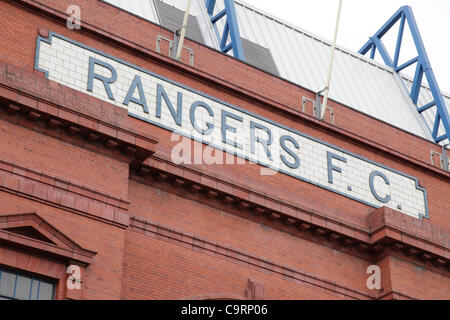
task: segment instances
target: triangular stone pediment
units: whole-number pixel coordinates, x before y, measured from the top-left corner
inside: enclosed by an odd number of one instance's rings
[[[16,234],[21,235],[37,240],[49,243],[55,245],[55,243],[48,238],[47,237],[32,226],[24,226],[20,227],[16,227],[8,228],[3,229],[3,230]]]
[[[35,213],[28,213],[24,214],[17,214],[0,216],[0,241],[8,242],[32,249],[42,251],[46,251],[50,254],[81,262],[84,264],[89,264],[91,259],[96,253],[92,251],[84,249],[72,240]]]

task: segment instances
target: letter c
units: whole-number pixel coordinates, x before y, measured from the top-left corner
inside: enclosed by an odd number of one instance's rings
[[[391,195],[387,194],[384,198],[379,195],[376,191],[374,187],[374,180],[376,176],[377,176],[381,177],[384,181],[386,185],[390,185],[390,182],[386,176],[381,172],[377,171],[372,171],[374,172],[371,172],[369,179],[370,188],[372,193],[377,200],[383,203],[387,203],[390,201],[391,197]]]

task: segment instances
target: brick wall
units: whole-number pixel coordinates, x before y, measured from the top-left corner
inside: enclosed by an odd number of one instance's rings
[[[83,30],[71,31],[65,28],[64,11],[74,1],[0,1],[0,23],[3,42],[0,48],[0,215],[35,212],[82,247],[97,253],[86,268],[82,299],[115,299],[202,298],[211,297],[248,298],[248,280],[252,279],[264,287],[264,299],[303,299],[448,298],[448,237],[450,204],[448,200],[449,174],[430,165],[429,150],[440,151],[438,146],[333,102],[337,116],[335,125],[321,122],[300,112],[301,96],[313,97],[313,93],[280,79],[273,77],[231,58],[187,40],[196,55],[195,67],[190,67],[154,52],[157,35],[172,36],[169,32],[99,1],[75,1],[82,8]],[[405,219],[400,211],[394,214],[400,221],[388,228],[398,228],[400,236],[387,234],[379,241],[372,241],[371,216],[374,208],[280,173],[272,176],[260,176],[260,166],[247,163],[233,166],[211,165],[174,166],[170,164],[170,153],[174,144],[168,131],[131,117],[121,108],[45,79],[42,73],[34,70],[36,37],[53,31],[249,111],[417,178],[428,194],[430,217],[425,222]],[[383,287],[381,291],[368,290],[365,284],[367,265],[378,263],[382,267]],[[150,148],[149,139],[159,140],[154,155],[144,161],[127,154],[129,149]],[[71,114],[51,113],[57,106]],[[57,130],[49,128],[56,118],[60,124]],[[384,217],[379,217],[377,226],[383,226]],[[0,264],[9,265],[7,261],[0,255]],[[101,138],[92,142],[91,138],[97,135]],[[109,150],[119,144],[121,149]]]

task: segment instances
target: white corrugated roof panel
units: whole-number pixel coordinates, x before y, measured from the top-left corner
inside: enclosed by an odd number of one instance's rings
[[[159,24],[159,20],[156,8],[152,0],[134,0],[130,1],[120,0],[101,0],[118,7],[133,14],[153,22]]]
[[[407,96],[403,86],[391,69],[365,57],[338,46],[336,54],[329,94],[330,98],[400,128],[427,139],[432,140],[430,133],[425,122]],[[322,90],[325,85],[330,52],[330,42],[283,21],[268,15],[257,9],[239,0],[235,1],[241,35],[246,38],[270,49],[280,72],[280,76],[309,89],[316,92]]]
[[[420,115],[408,96],[407,90],[410,85],[408,81],[404,84],[392,69],[359,54],[338,46],[337,48],[329,95],[331,99],[433,142],[430,131],[434,122],[435,110],[432,109]],[[240,0],[235,0],[237,15],[241,37],[269,49],[279,73],[280,77],[316,92],[324,89],[330,52],[330,42],[270,15]],[[204,37],[206,45],[219,49],[219,45],[216,34],[207,14],[204,0],[192,0],[190,14],[196,16]],[[108,0],[108,2],[144,17],[152,16],[157,17],[157,13],[152,0],[127,1],[123,0]],[[187,0],[160,0],[181,10],[186,10]],[[419,99],[419,107],[432,100],[430,90],[422,90]],[[218,0],[215,9],[216,14],[224,7],[223,1]],[[224,23],[223,18],[217,24],[220,34]],[[132,2],[140,2],[134,9],[130,7]],[[448,107],[450,103],[450,96],[444,96]]]

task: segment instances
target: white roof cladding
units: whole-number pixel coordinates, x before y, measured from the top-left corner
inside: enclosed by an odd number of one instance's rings
[[[397,127],[429,140],[433,141],[430,133],[435,119],[435,107],[419,115],[416,107],[409,98],[406,88],[396,73],[390,68],[357,53],[337,46],[336,54],[329,95],[331,99]],[[272,16],[239,0],[235,0],[236,10],[241,37],[251,41],[270,50],[281,78],[283,78],[315,92],[322,90],[325,85],[331,42]],[[216,34],[210,21],[203,0],[192,0],[190,14],[196,16],[204,37],[206,45],[220,50]],[[108,2],[156,23],[159,23],[157,12],[152,0],[105,0]],[[420,91],[419,107],[433,100],[429,89]],[[187,5],[187,0],[160,0],[184,11]],[[223,1],[219,0],[216,5],[215,14],[224,8]],[[217,23],[220,33],[223,28],[224,18]],[[450,96],[444,95],[447,106],[450,106]],[[410,87],[410,81],[406,80],[406,87]],[[441,124],[441,134],[445,133]]]
[[[122,0],[104,0],[104,1],[120,8],[133,14],[158,24],[160,23],[157,11],[154,4],[152,0],[134,0],[130,1]]]

